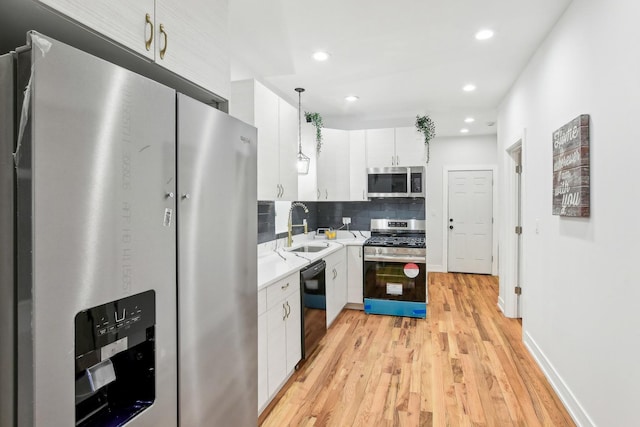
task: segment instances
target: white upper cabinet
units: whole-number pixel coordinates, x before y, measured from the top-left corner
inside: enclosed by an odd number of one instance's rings
[[[317,162],[318,172],[317,176],[318,196],[318,201],[345,201],[350,200],[349,169],[350,169],[349,156],[349,132],[344,130],[330,129],[326,128],[322,130],[323,138],[323,142],[320,153],[317,154]]]
[[[413,127],[404,127],[402,128],[393,128],[366,130],[367,164],[368,168],[379,167],[410,166],[419,166],[425,164],[425,151],[424,142],[421,134]]]
[[[228,16],[227,9],[227,0],[144,0],[136,1],[114,0],[36,0],[99,34],[120,44],[134,52],[147,58],[174,73],[225,99],[229,98],[230,78],[227,27]]]
[[[279,181],[282,188],[280,199],[292,201],[298,199],[298,175],[297,171],[298,131],[298,110],[294,107],[283,100],[279,99],[279,168]],[[259,179],[261,174],[258,174]]]
[[[417,131],[415,127],[404,127],[400,128],[395,128],[395,144],[396,166],[416,166],[425,165],[425,148],[423,135]]]
[[[305,201],[315,201],[319,199],[319,195],[317,183],[317,162],[316,153],[315,130],[312,124],[307,123],[303,121],[301,130],[302,140],[302,153],[310,158],[310,164],[308,173],[304,174],[298,175],[298,200]]]
[[[367,187],[366,166],[366,155],[365,130],[356,130],[354,131],[349,131],[349,169],[350,201],[364,201],[368,200],[366,194]]]
[[[258,179],[257,192],[259,200],[298,200],[298,179],[296,163],[297,145],[297,109],[286,102],[264,86],[254,80],[245,80],[232,83],[229,107],[229,114],[256,127],[258,131],[258,162],[257,173]]]
[[[257,170],[258,182],[257,194],[259,200],[271,200],[278,199],[281,193],[279,179],[279,99],[275,94],[256,82],[254,86],[254,105],[249,107],[254,109],[254,120],[251,121],[257,129],[258,142],[257,147],[258,166]],[[229,107],[230,114],[235,115],[233,106],[235,99],[232,94]]]
[[[395,166],[395,133],[393,128],[386,128],[384,129],[369,129],[365,131],[366,137],[366,147],[367,159],[366,163],[368,168],[379,167],[384,167]]]
[[[226,99],[230,97],[230,65],[228,47],[228,34],[227,27],[228,13],[227,0],[156,0],[156,31],[155,42],[156,50],[155,59],[158,64],[179,75]]]
[[[155,59],[155,41],[157,32],[155,26],[155,0],[142,0],[138,1],[122,0],[98,0],[94,1],[78,0],[37,0],[39,2],[87,27],[92,30],[107,37],[139,54],[151,59]]]

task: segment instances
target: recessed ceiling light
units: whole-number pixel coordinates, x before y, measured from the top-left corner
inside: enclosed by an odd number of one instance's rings
[[[359,97],[354,95],[350,95],[346,97],[345,96],[345,100],[349,102],[354,102],[359,100]]]
[[[465,128],[463,128],[459,131],[462,133],[468,133],[469,131],[469,129]]]
[[[467,123],[472,123],[476,120],[472,117],[468,117],[464,119],[464,122]]]
[[[312,55],[315,60],[318,61],[326,61],[330,57],[329,53],[322,51],[317,51]]]
[[[476,86],[473,84],[466,84],[462,89],[467,92],[470,92],[476,90]]]
[[[482,29],[475,34],[475,38],[478,40],[486,40],[491,38],[494,36],[494,32],[492,30],[488,29]]]

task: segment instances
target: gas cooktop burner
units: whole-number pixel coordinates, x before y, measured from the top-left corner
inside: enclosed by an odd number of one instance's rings
[[[411,237],[389,236],[373,236],[367,240],[364,245],[371,246],[379,246],[402,247],[406,247],[425,248],[425,238],[421,237]]]
[[[365,241],[365,246],[391,247],[402,248],[418,248],[416,249],[426,248],[425,235],[426,225],[424,220],[408,219],[371,219],[371,237]]]

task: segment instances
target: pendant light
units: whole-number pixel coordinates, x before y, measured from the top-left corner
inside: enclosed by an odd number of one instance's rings
[[[301,148],[301,113],[301,93],[306,90],[303,88],[295,88],[295,91],[298,92],[299,98],[298,112],[299,136],[299,151],[297,155],[297,168],[298,174],[308,174],[310,162],[310,158],[303,154]]]

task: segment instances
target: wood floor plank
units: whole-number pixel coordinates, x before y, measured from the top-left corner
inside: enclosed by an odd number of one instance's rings
[[[496,277],[480,275],[429,273],[429,300],[427,320],[364,314],[354,310],[345,310],[339,315],[316,351],[301,367],[260,417],[260,426],[312,426],[316,427],[371,426],[557,426],[573,426],[574,423],[522,342],[521,322],[504,318],[497,306],[498,285]]]

